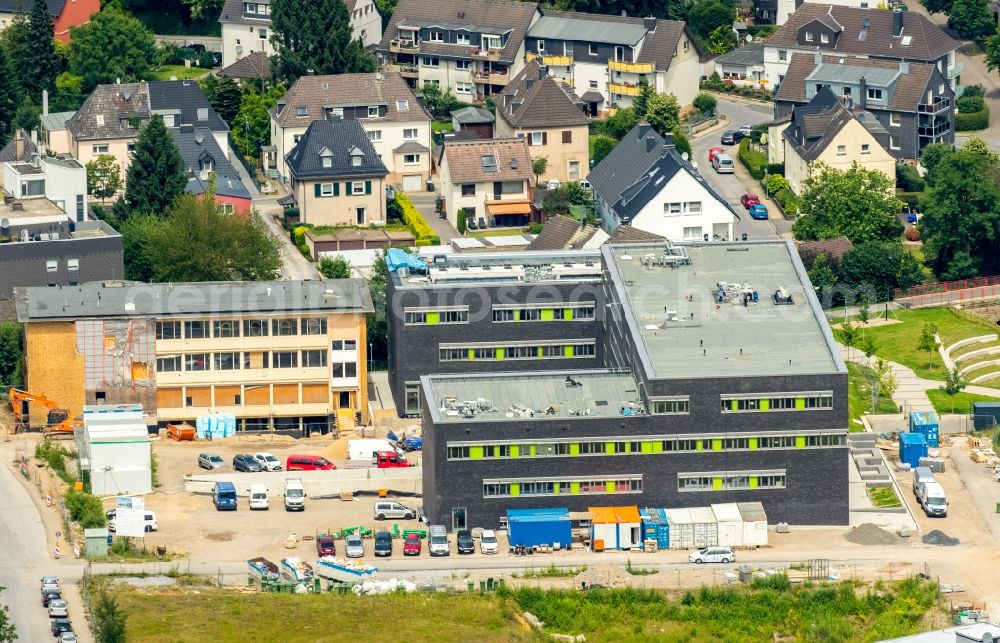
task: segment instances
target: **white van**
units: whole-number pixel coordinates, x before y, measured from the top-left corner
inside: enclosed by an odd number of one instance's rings
[[[733,160],[728,154],[716,154],[712,160],[712,164],[717,173],[735,173],[735,168]]]
[[[928,467],[917,467],[913,469],[913,483],[912,487],[914,495],[918,495],[919,484],[923,483],[936,482],[932,470]]]
[[[284,504],[286,511],[304,511],[305,505],[305,497],[304,489],[301,478],[288,478],[285,482],[285,487],[283,495]]]
[[[429,541],[428,550],[431,556],[450,556],[450,545],[445,527],[442,525],[431,525],[429,528]]]
[[[381,501],[375,503],[374,512],[374,517],[376,520],[397,519],[411,520],[416,518],[416,511],[399,503]]]
[[[249,506],[251,510],[259,509],[264,510],[269,510],[268,490],[264,484],[251,484],[249,488]]]
[[[938,482],[926,482],[920,484],[918,488],[918,499],[927,516],[946,517],[948,504],[944,489]]]

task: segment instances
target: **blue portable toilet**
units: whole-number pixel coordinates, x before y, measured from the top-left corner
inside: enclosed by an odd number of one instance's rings
[[[571,522],[568,509],[564,508],[543,508],[539,509],[507,509],[507,517],[509,544],[513,547],[520,546],[529,547],[541,545],[552,546],[557,543],[563,548],[569,548],[572,541]]]
[[[642,521],[642,526],[643,540],[654,540],[659,550],[669,549],[669,524],[666,518],[665,510],[660,508],[642,508],[640,511],[640,517]]]
[[[937,417],[933,412],[925,411],[914,411],[910,413],[909,422],[909,431],[915,433],[920,433],[924,436],[929,447],[937,448],[939,445],[939,425]]]
[[[900,436],[900,451],[899,456],[900,462],[908,463],[913,468],[919,466],[920,457],[926,457],[928,453],[927,441],[922,433],[902,433]]]

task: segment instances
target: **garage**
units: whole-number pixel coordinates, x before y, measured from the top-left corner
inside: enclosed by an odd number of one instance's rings
[[[414,175],[404,175],[402,182],[402,190],[405,192],[418,192],[423,191],[422,180],[422,174],[416,174]]]

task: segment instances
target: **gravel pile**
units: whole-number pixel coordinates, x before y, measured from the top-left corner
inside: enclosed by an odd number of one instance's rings
[[[625,569],[619,566],[609,565],[599,567],[586,569],[575,577],[577,585],[580,586],[585,583],[589,587],[595,585],[607,587],[621,587],[628,586],[632,579]]]
[[[929,545],[946,546],[955,546],[961,543],[959,539],[950,537],[940,530],[933,530],[922,537],[922,542]]]
[[[845,539],[852,543],[866,546],[879,545],[897,545],[905,543],[906,539],[885,530],[872,523],[864,523],[846,534]]]

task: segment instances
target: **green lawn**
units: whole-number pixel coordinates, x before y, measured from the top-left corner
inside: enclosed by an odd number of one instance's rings
[[[867,368],[854,362],[847,362],[849,377],[849,415],[850,419],[849,432],[862,432],[864,428],[860,421],[862,414],[872,412],[870,387],[866,375]],[[887,396],[880,396],[878,408],[875,414],[894,414],[899,412],[895,402]]]
[[[953,396],[949,396],[943,389],[934,389],[925,391],[938,414],[967,414],[971,412],[971,404],[978,401],[995,402],[1000,402],[1000,398],[981,395],[971,393],[961,392]]]
[[[916,633],[935,607],[936,585],[913,578],[873,588],[857,587],[849,582],[794,586],[781,574],[745,586],[703,587],[678,598],[661,591],[641,589],[599,590],[545,590],[529,586],[486,595],[459,593],[402,593],[380,596],[236,593],[207,587],[136,590],[118,586],[111,590],[126,618],[126,641],[185,643],[245,640],[290,643],[356,641],[395,643],[399,641],[495,641],[499,642],[548,641],[547,633],[582,634],[593,643],[632,641],[708,641],[752,643],[773,641],[776,634],[794,640],[833,641],[874,641]],[[528,610],[546,624],[544,634],[531,629],[519,615]]]
[[[516,228],[502,228],[500,229],[492,229],[472,231],[467,231],[466,236],[480,238],[484,237],[516,235],[525,233],[526,229]]]
[[[894,311],[890,313],[890,320],[894,315],[901,323],[870,328],[863,331],[872,337],[876,344],[876,355],[912,368],[920,378],[944,380],[946,375],[944,365],[937,350],[930,353],[920,351],[916,348],[925,323],[936,324],[939,335],[946,346],[964,338],[989,334],[988,326],[961,318],[949,309],[944,307]],[[839,342],[844,339],[840,329],[833,331]],[[879,311],[874,307],[870,315],[874,317]]]
[[[869,487],[868,494],[873,504],[877,508],[892,508],[901,506],[901,502],[893,487]]]
[[[152,70],[146,74],[146,80],[153,81],[168,81],[174,76],[179,80],[183,80],[198,79],[209,74],[208,70],[200,67],[193,66],[189,68],[182,65],[164,65],[156,69]]]

